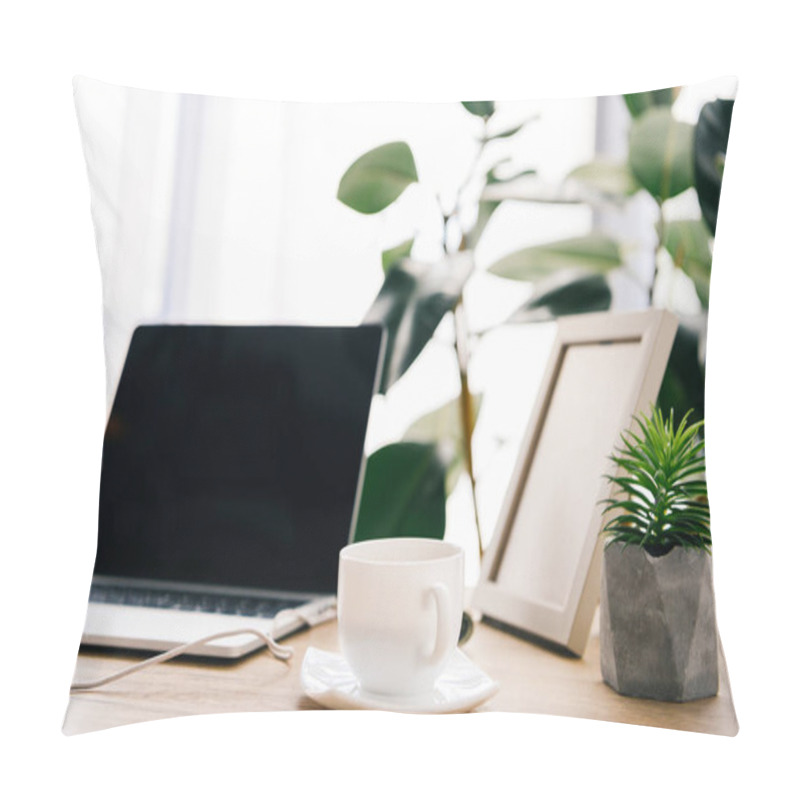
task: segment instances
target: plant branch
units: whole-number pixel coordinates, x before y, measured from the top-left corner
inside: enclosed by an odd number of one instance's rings
[[[657,238],[654,254],[654,270],[652,282],[649,289],[649,305],[652,306],[655,286],[658,275],[658,259],[659,253],[663,245],[664,227],[664,223],[663,206],[661,201],[657,201],[658,209],[658,218],[655,226],[656,230]]]
[[[442,218],[442,235],[441,242],[444,255],[447,253],[448,235],[448,227],[451,215],[446,212],[442,202],[441,197],[437,192],[436,199]]]
[[[473,180],[487,143],[488,120],[483,119],[483,134],[478,141],[478,145],[473,160],[468,169],[464,180],[457,190],[453,210],[450,216],[457,216],[463,233],[463,225],[461,225],[460,213],[461,209],[462,196]],[[465,245],[463,242],[459,248],[461,250],[465,249]]]
[[[484,552],[477,499],[476,482],[472,448],[472,438],[474,427],[474,410],[469,383],[468,370],[469,355],[468,342],[468,327],[466,321],[462,294],[459,298],[454,310],[455,334],[455,347],[459,370],[460,386],[460,419],[462,431],[462,438],[466,470],[470,483],[472,502],[477,535],[479,556],[482,561]]]
[[[483,559],[484,551],[478,506],[476,481],[472,445],[475,416],[469,382],[468,366],[469,362],[469,342],[470,334],[466,318],[462,291],[453,310],[455,334],[454,344],[459,371],[460,387],[459,404],[462,442],[466,472],[469,478],[478,545],[479,559]],[[447,229],[449,221],[454,217],[458,219],[461,230],[461,238],[458,248],[460,252],[468,249],[468,241],[461,222],[461,207],[463,194],[474,178],[487,142],[487,121],[484,119],[484,130],[472,162],[469,167],[463,183],[458,187],[452,211],[448,214],[440,204],[445,233],[444,238],[445,251],[447,248]]]

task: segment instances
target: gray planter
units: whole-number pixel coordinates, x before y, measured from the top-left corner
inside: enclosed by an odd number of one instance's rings
[[[711,565],[711,558],[700,550],[675,548],[665,555],[655,558],[638,546],[614,543],[605,548],[601,589],[600,641],[602,677],[607,684],[623,695],[669,701],[682,702],[716,695],[718,690],[717,636]]]

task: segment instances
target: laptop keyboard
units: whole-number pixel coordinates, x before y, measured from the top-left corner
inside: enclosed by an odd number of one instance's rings
[[[159,590],[102,586],[91,585],[90,602],[193,611],[227,614],[249,617],[273,618],[280,610],[298,607],[308,601],[294,598],[256,598],[237,595],[212,594],[199,592],[171,590]]]

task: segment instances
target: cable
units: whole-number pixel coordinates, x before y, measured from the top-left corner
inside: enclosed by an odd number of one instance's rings
[[[214,634],[204,637],[193,642],[181,645],[126,668],[103,678],[91,681],[73,683],[70,687],[70,692],[78,692],[91,690],[110,683],[149,666],[167,661],[186,652],[190,648],[210,642],[217,639],[230,637],[235,635],[250,634],[255,636],[264,642],[273,656],[279,660],[286,661],[292,657],[294,650],[290,647],[280,645],[268,634],[253,628],[244,628]]]

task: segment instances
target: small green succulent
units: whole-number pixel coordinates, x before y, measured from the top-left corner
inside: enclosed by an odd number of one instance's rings
[[[605,501],[606,523],[602,531],[613,542],[638,545],[654,556],[664,555],[677,545],[711,552],[710,517],[705,476],[704,442],[697,436],[703,421],[688,425],[691,410],[675,428],[672,410],[667,420],[659,409],[653,409],[649,417],[644,415],[634,418],[637,430],[633,426],[621,436],[622,444],[610,458],[621,470],[618,476],[605,476],[615,488],[615,494]]]

